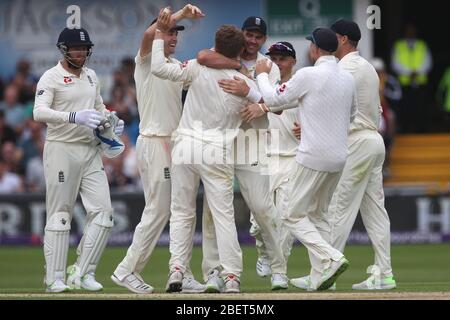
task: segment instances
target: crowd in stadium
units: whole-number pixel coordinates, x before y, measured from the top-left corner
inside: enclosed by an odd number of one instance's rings
[[[31,73],[30,62],[24,58],[17,62],[15,74],[9,79],[0,79],[0,194],[8,194],[22,192],[45,192],[45,183],[42,159],[46,127],[44,123],[33,121],[33,109],[36,85],[39,78]],[[138,133],[139,120],[137,110],[133,75],[134,69],[134,63],[133,59],[124,58],[120,66],[113,74],[113,83],[109,92],[101,92],[105,102],[109,109],[117,112],[119,117],[125,121],[125,133],[121,137],[126,146],[125,151],[119,156],[113,159],[104,158],[104,166],[107,173],[112,190],[123,191],[135,191],[141,189],[136,166],[135,144]]]

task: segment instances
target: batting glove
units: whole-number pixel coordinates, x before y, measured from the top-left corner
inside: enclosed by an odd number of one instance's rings
[[[85,109],[87,110],[83,110],[75,112],[70,112],[69,117],[69,123],[75,123],[77,124],[86,126],[91,129],[96,129],[98,125],[99,125],[103,118],[102,114],[99,112],[95,110],[91,109]]]

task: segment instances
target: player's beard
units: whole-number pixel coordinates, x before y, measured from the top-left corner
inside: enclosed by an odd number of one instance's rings
[[[81,58],[79,59],[75,59],[71,57],[70,56],[69,54],[65,54],[64,57],[70,69],[78,70],[84,67],[87,62],[88,58],[88,57]]]

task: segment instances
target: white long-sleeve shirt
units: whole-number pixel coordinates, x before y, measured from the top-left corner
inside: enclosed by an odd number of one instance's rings
[[[379,77],[373,66],[356,51],[345,55],[339,62],[339,66],[351,73],[355,81],[356,92],[357,110],[355,118],[350,127],[350,131],[369,130],[377,131],[379,124],[382,110],[380,101],[379,90]]]
[[[163,52],[164,48],[164,44],[163,40],[158,39],[153,41],[151,71],[156,76],[174,81],[191,82],[188,95],[187,95],[182,116],[177,130],[177,134],[196,139],[206,143],[214,144],[221,147],[225,144],[230,148],[232,142],[237,135],[239,127],[242,121],[240,114],[241,109],[245,106],[248,100],[225,92],[218,86],[218,81],[222,79],[233,79],[234,76],[238,76],[241,74],[235,70],[219,70],[206,67],[201,65],[194,59],[179,65],[171,63],[166,63]],[[250,87],[257,88],[252,80],[242,77]]]
[[[136,91],[140,121],[139,128],[140,134],[147,136],[171,136],[178,126],[182,112],[182,103],[181,99],[183,86],[183,82],[175,82],[168,80],[158,78],[151,73],[152,54],[150,53],[143,57],[140,56],[140,51],[135,58],[136,66],[134,74],[134,78],[136,83]],[[165,58],[165,62],[174,64],[178,67],[180,62],[171,57]]]
[[[296,158],[299,163],[308,168],[319,171],[332,172],[339,172],[344,167],[348,151],[347,142],[349,127],[355,112],[355,87],[353,78],[350,73],[339,67],[334,56],[323,56],[318,59],[313,67],[308,67],[298,70],[290,80],[274,89],[270,84],[266,73],[260,74],[257,78],[259,87],[266,104],[274,111],[281,106],[285,109],[290,102],[295,101],[299,102],[298,116],[302,130],[302,136]]]
[[[295,136],[293,132],[294,122],[299,122],[298,117],[298,113],[296,109],[289,109],[284,111],[279,115],[272,113],[268,113],[270,134],[271,134],[268,155],[272,156],[276,156],[291,157],[295,156],[300,142]]]
[[[46,122],[48,127],[46,140],[51,141],[91,143],[95,138],[92,129],[87,127],[69,122],[69,117],[71,113],[87,109],[94,109],[106,115],[108,113],[100,95],[100,86],[95,72],[91,69],[84,67],[79,77],[65,70],[59,61],[56,66],[46,71],[42,76],[37,85],[33,114],[35,121]]]

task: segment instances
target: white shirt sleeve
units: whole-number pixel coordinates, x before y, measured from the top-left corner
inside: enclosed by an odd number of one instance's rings
[[[69,112],[57,111],[52,109],[55,88],[52,85],[51,76],[47,73],[42,76],[37,85],[34,107],[33,112],[33,117],[35,121],[49,123],[69,123]]]
[[[262,99],[262,95],[261,94],[256,88],[250,87],[249,93],[247,94],[246,99],[250,101],[250,102],[257,103]]]
[[[153,41],[152,49],[151,66],[151,72],[156,76],[163,79],[167,79],[176,82],[190,82],[194,80],[198,75],[201,67],[195,59],[187,61],[181,64],[169,63],[166,62],[164,54],[164,41],[161,39],[157,39]]]
[[[306,73],[301,69],[295,73],[293,77],[287,82],[280,85],[275,88],[273,88],[269,81],[267,73],[260,74],[257,78],[259,88],[263,97],[264,101],[269,108],[271,112],[276,112],[287,109],[290,109],[298,105],[298,102],[308,91],[307,83],[308,84]],[[293,104],[292,102],[297,102],[297,104]]]

